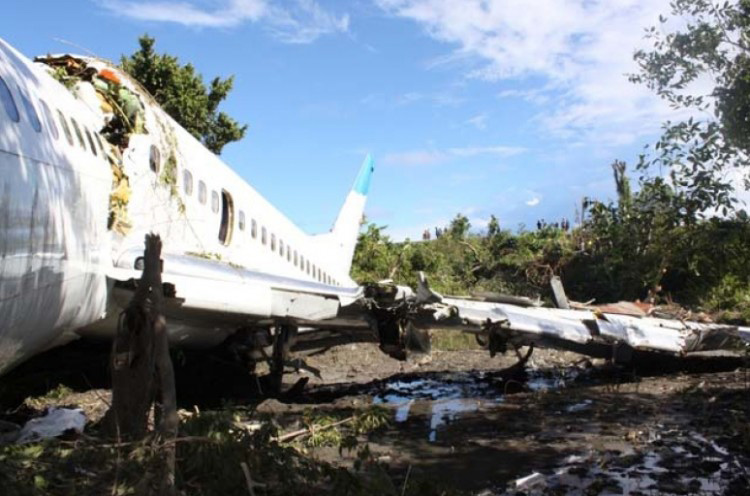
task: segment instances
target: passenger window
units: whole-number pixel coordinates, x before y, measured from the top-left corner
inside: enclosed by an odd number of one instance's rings
[[[294,251],[294,265],[295,267],[298,266],[298,253],[295,249]]]
[[[306,263],[306,272],[309,276],[310,275],[311,269],[309,260],[307,260]]]
[[[79,143],[82,148],[85,149],[85,144],[83,136],[79,127],[75,119],[71,117],[71,121]]]
[[[44,100],[40,100],[41,105],[47,121],[53,136],[55,140],[59,139],[59,132],[57,127],[54,121],[52,114],[48,105]]]
[[[106,152],[100,136],[98,133],[93,133],[96,141],[97,142],[99,146],[99,150],[100,150],[103,156],[106,156]]]
[[[267,243],[267,229],[264,227],[262,227],[261,234],[261,241],[263,245],[266,245]]]
[[[150,148],[149,164],[152,172],[158,174],[160,170],[160,150],[156,145],[152,144]]]
[[[280,239],[279,242],[279,253],[282,258],[283,258],[284,254],[284,244],[283,240]]]
[[[1,76],[0,78],[0,100],[2,100],[3,105],[8,116],[13,122],[19,122],[20,118],[18,110],[11,93],[9,88]]]
[[[245,229],[245,224],[246,222],[245,215],[244,211],[239,211],[238,220],[238,224],[239,230],[244,231]]]
[[[276,238],[275,234],[272,233],[271,236],[271,242],[270,247],[272,251],[275,251],[276,249]]]
[[[68,142],[71,146],[75,144],[69,127],[65,118],[60,110],[58,108],[57,112],[59,121],[60,121],[64,133]]]
[[[90,132],[87,128],[84,127],[85,133],[88,139],[88,141],[92,152],[95,156],[99,155],[97,153],[95,144]]]
[[[214,213],[218,213],[219,209],[219,196],[217,192],[216,191],[212,191],[212,193],[211,208]]]
[[[287,245],[286,249],[286,253],[287,261],[291,261],[291,249],[289,245]]]
[[[206,185],[203,180],[199,181],[198,190],[198,197],[200,204],[205,204],[207,200],[207,190]]]
[[[188,196],[192,195],[193,187],[193,178],[192,173],[188,170],[186,168],[183,172],[183,188],[186,195]]]
[[[29,99],[23,91],[19,87],[18,89],[19,93],[21,97],[22,102],[31,125],[34,130],[39,133],[41,132],[41,122],[35,109],[33,105]]]
[[[304,272],[305,260],[303,256],[301,254],[300,256],[300,262],[299,266],[302,271]]]
[[[256,239],[257,237],[257,223],[255,219],[252,219],[251,222],[251,235],[253,239]]]

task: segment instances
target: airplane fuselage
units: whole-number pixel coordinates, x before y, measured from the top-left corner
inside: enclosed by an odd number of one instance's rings
[[[175,284],[180,303],[173,309],[172,340],[185,343],[216,344],[240,324],[279,318],[305,321],[334,318],[342,301],[352,301],[361,291],[348,275],[358,222],[365,201],[359,178],[332,232],[314,237],[304,233],[210,151],[159,108],[150,96],[126,75],[99,59],[78,59],[97,71],[107,69],[141,104],[142,129],[129,134],[126,146],[110,144],[102,130],[112,117],[90,81],[79,81],[71,91],[55,80],[41,63],[33,63],[0,39],[0,307],[0,373],[29,356],[82,335],[111,336],[123,300],[116,297],[116,282],[137,277],[145,233],[156,232],[163,238],[165,281]],[[365,184],[373,167],[368,163]]]

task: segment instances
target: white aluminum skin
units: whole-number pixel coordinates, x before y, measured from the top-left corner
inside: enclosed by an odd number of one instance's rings
[[[122,158],[132,191],[127,210],[133,227],[125,237],[107,229],[113,173],[100,148],[95,156],[85,135],[85,148],[80,146],[73,128],[74,145],[67,142],[57,111],[93,134],[100,130],[105,120],[89,83],[77,85],[78,99],[48,74],[46,67],[28,60],[0,38],[0,76],[9,88],[21,118],[14,123],[0,102],[0,374],[33,355],[82,335],[111,336],[124,299],[114,297],[113,282],[139,277],[133,263],[143,250],[144,235],[157,232],[163,240],[164,280],[175,285],[180,305],[173,310],[173,342],[204,346],[216,345],[237,327],[237,314],[248,324],[264,319],[311,320],[334,319],[339,307],[355,301],[362,292],[348,274],[367,189],[359,178],[330,233],[312,237],[303,232],[217,157],[167,115],[135,83],[114,68],[125,86],[137,93],[144,105],[146,134],[133,134]],[[151,145],[159,147],[162,169],[172,149],[177,159],[176,194],[148,167]],[[234,207],[228,243],[219,241],[222,211],[221,192],[229,193]],[[41,122],[41,132],[35,130],[20,93],[26,94]],[[194,253],[219,255],[221,263],[188,255]],[[208,196],[204,205],[199,200],[199,182],[205,183]],[[192,194],[185,192],[186,170],[192,175]],[[219,212],[212,209],[212,193],[220,195]],[[364,169],[368,185],[373,163],[368,158]],[[104,61],[84,59],[97,68],[110,67]],[[294,264],[294,252],[306,262],[302,268]],[[239,227],[239,211],[245,212],[245,230]],[[257,237],[250,235],[253,218],[257,224]],[[271,235],[277,240],[275,250],[271,251]],[[263,227],[266,231],[266,244],[261,241]],[[50,108],[52,116],[45,114],[44,103]],[[285,243],[281,254],[279,240]]]

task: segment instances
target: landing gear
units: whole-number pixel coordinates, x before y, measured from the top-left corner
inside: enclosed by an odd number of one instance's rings
[[[407,359],[409,353],[431,353],[431,339],[428,331],[417,327],[414,323],[400,315],[387,309],[375,308],[371,311],[375,317],[373,324],[377,331],[381,351],[394,358],[402,361]]]
[[[298,331],[297,327],[290,324],[283,323],[270,327],[250,327],[237,330],[226,342],[225,346],[233,359],[241,364],[248,373],[251,381],[251,388],[258,396],[277,397],[283,394],[294,394],[302,389],[308,378],[302,379],[288,391],[283,391],[283,375],[290,356],[290,349],[295,343]]]
[[[289,356],[290,349],[293,344],[297,334],[297,328],[287,324],[283,324],[275,328],[272,353],[269,362],[269,366],[270,370],[267,383],[268,390],[267,394],[273,397],[277,397],[282,394],[283,376],[285,365]],[[297,387],[298,382],[292,389]],[[308,379],[304,379],[305,384]]]

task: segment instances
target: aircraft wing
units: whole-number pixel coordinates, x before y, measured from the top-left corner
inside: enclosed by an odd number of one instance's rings
[[[634,353],[639,352],[684,356],[698,352],[739,351],[750,345],[750,327],[643,316],[629,315],[598,310],[546,308],[529,304],[528,300],[517,298],[505,299],[513,302],[483,301],[466,298],[445,297],[431,289],[422,275],[416,293],[404,287],[389,291],[383,288],[373,290],[375,305],[400,315],[402,320],[422,329],[432,328],[455,329],[476,334],[479,342],[488,346],[491,353],[504,352],[509,345],[516,347],[533,344],[538,346],[570,350],[590,356],[629,361]]]
[[[185,333],[206,333],[211,328],[231,332],[239,327],[288,322],[319,338],[321,329],[327,342],[337,343],[349,340],[380,342],[383,351],[402,359],[417,330],[435,328],[451,329],[472,333],[494,353],[504,351],[510,346],[531,345],[571,350],[587,355],[628,361],[633,352],[665,353],[680,356],[695,352],[738,349],[742,343],[750,344],[750,328],[738,326],[623,314],[589,309],[564,309],[535,306],[521,298],[505,298],[498,301],[487,301],[443,296],[431,289],[423,276],[416,291],[387,283],[368,287],[344,288],[286,278],[194,256],[166,254],[163,258],[163,280],[167,287],[166,315],[170,322],[184,323],[181,339],[196,338]],[[115,268],[108,276],[115,281],[114,299],[122,309],[127,305],[141,273],[134,268]],[[429,348],[422,343],[418,348]]]
[[[193,256],[166,253],[162,257],[163,269],[162,276],[165,292],[165,315],[170,323],[170,338],[173,343],[185,343],[199,347],[215,345],[239,328],[271,325],[282,322],[296,325],[305,330],[317,328],[365,330],[372,335],[369,324],[364,320],[366,313],[357,307],[362,300],[363,289],[359,287],[346,288],[282,277],[224,262]],[[112,284],[112,302],[120,309],[126,308],[141,277],[137,261],[142,252],[135,252],[121,256],[121,260],[136,260],[135,267],[115,267],[106,273]]]

